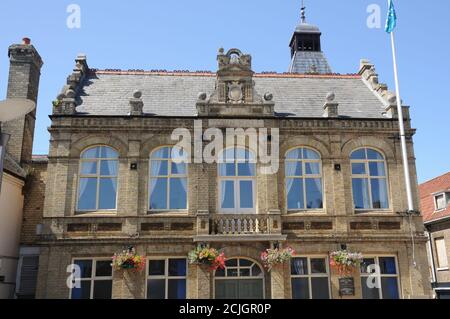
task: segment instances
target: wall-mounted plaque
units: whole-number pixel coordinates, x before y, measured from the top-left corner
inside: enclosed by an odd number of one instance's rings
[[[339,290],[340,296],[354,296],[355,294],[355,286],[354,279],[353,277],[349,277],[347,278],[339,278]]]

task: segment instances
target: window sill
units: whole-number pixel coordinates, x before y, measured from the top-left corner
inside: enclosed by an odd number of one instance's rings
[[[444,267],[446,268],[437,268],[436,270],[439,272],[449,271],[449,267]]]
[[[85,211],[87,212],[80,211],[76,211],[73,217],[106,217],[117,216],[117,211]]]
[[[393,215],[397,216],[392,210],[388,209],[382,209],[378,210],[354,210],[354,215],[358,216],[359,215],[367,215],[371,216],[376,215],[374,216],[381,215]]]
[[[189,211],[187,210],[178,210],[180,211],[174,210],[168,210],[166,211],[147,211],[147,216],[155,216],[159,217],[170,216],[185,216],[189,215]]]
[[[267,214],[259,213],[254,211],[244,212],[234,212],[230,211],[230,212],[223,211],[219,211],[215,214],[218,215],[225,215],[223,216],[229,215],[233,215],[237,216],[242,215],[265,215]]]
[[[326,216],[328,215],[326,211],[322,210],[294,210],[290,211],[287,211],[287,216],[316,216],[320,215],[322,216]]]

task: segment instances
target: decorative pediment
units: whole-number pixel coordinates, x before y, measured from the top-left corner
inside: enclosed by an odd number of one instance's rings
[[[272,94],[266,93],[263,98],[256,92],[253,77],[254,73],[251,67],[251,56],[244,54],[238,49],[231,49],[225,54],[224,49],[220,49],[217,57],[218,63],[217,79],[214,92],[209,96],[205,93],[200,93],[197,102],[197,108],[199,116],[224,116],[228,117],[247,116],[261,117],[274,115],[274,104],[272,100]]]

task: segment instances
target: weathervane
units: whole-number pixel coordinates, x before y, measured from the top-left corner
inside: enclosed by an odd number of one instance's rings
[[[301,21],[303,24],[306,23],[306,17],[305,12],[306,8],[304,4],[304,0],[302,0],[301,15]]]

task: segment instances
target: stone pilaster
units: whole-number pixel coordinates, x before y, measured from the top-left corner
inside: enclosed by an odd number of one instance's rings
[[[113,276],[113,280],[112,299],[145,299],[145,272],[135,272],[128,270],[123,270],[121,271],[114,271]]]
[[[206,265],[198,265],[196,266],[197,270],[198,298],[199,299],[210,299],[213,297],[212,294],[212,273],[208,266]]]
[[[282,264],[283,265],[277,265],[270,271],[271,293],[271,299],[285,299],[285,279],[286,265]]]

